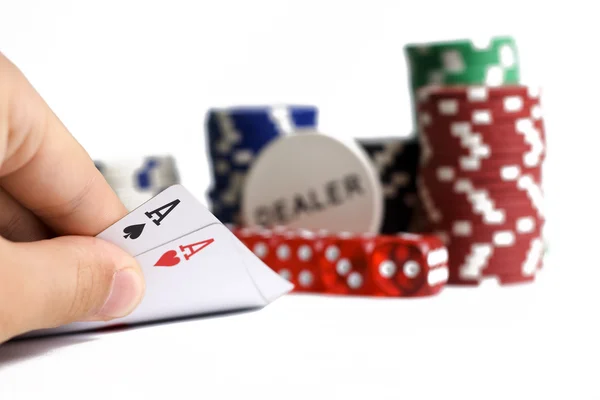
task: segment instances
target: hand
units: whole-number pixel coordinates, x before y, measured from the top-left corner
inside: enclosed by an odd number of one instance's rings
[[[75,321],[108,320],[127,315],[137,306],[144,294],[145,286],[141,270],[135,259],[117,247],[93,237],[128,212],[99,172],[86,152],[71,135],[23,75],[10,61],[0,54],[0,343],[31,330],[54,327]]]

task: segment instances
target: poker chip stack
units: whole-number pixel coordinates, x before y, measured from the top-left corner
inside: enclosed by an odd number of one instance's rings
[[[417,194],[416,181],[420,150],[419,142],[398,137],[385,137],[387,138],[357,139],[358,144],[369,156],[379,175],[383,190],[384,200],[384,216],[380,231],[383,234],[391,234],[411,231],[414,220],[415,211],[419,201]]]
[[[418,100],[419,134],[422,149],[417,186],[421,200],[426,210],[431,229],[443,239],[449,250],[450,284],[476,284],[486,277],[497,277],[501,284],[532,281],[542,264],[544,248],[542,236],[544,217],[542,182],[542,164],[545,157],[545,136],[538,91],[521,85],[495,87],[475,86],[431,87],[420,90]]]
[[[415,125],[417,108],[415,101],[417,92],[422,87],[433,85],[439,86],[456,85],[475,85],[498,86],[509,84],[518,84],[520,79],[519,63],[516,43],[512,37],[504,36],[479,41],[467,40],[461,40],[438,42],[423,44],[412,44],[405,46],[405,55],[407,59],[409,70],[409,77],[413,107],[413,114]]]
[[[129,211],[133,210],[165,189],[172,185],[181,183],[175,159],[171,156],[151,156],[140,158],[131,158],[108,161],[95,160],[95,165],[124,204]]]
[[[212,212],[222,223],[232,223],[243,225],[240,209],[242,192],[247,174],[250,167],[263,148],[277,138],[297,132],[303,129],[315,129],[317,124],[317,108],[312,106],[258,106],[254,107],[237,107],[209,110],[206,123],[207,135],[207,142],[213,182],[208,194]]]

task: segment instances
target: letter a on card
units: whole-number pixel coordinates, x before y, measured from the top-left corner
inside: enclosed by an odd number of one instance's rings
[[[199,252],[207,246],[214,242],[214,241],[215,240],[212,238],[198,242],[186,245],[180,245],[179,247],[180,249],[184,254],[185,259],[188,260],[195,254]],[[190,254],[186,254],[186,250],[190,250]]]

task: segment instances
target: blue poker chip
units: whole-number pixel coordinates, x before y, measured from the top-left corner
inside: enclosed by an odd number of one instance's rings
[[[296,127],[304,129],[313,129],[317,127],[317,110],[314,108],[305,108],[299,107],[291,109],[291,116]]]
[[[206,134],[212,180],[212,186],[209,197],[211,201],[228,210],[220,219],[223,223],[232,223],[235,216],[239,214],[241,199],[241,194],[246,174],[264,148],[277,139],[304,129],[316,129],[318,116],[317,108],[313,106],[297,105],[285,105],[281,106],[244,106],[225,108],[213,108],[208,111],[206,121]]]
[[[241,220],[241,214],[238,206],[232,207],[224,204],[217,198],[210,198],[210,204],[209,208],[212,214],[220,221],[224,223],[228,223],[238,225],[242,225]]]

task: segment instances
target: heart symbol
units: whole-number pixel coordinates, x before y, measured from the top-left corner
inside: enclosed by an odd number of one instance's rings
[[[135,225],[127,226],[123,231],[125,240],[126,239],[130,239],[134,240],[138,238],[142,233],[144,229],[145,225],[146,224],[139,224]]]
[[[179,257],[177,256],[177,252],[174,250],[169,250],[163,254],[155,264],[154,266],[169,267],[171,267],[176,265],[181,261]]]

